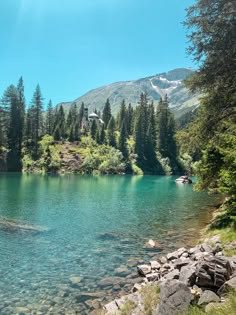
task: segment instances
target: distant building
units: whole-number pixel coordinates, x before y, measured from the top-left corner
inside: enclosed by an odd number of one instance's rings
[[[104,123],[102,119],[100,118],[99,117],[96,113],[92,112],[92,113],[88,115],[88,108],[84,108],[84,114],[82,120],[82,129],[90,129],[91,126],[93,121],[95,120],[97,123],[97,124],[99,127],[103,125]]]

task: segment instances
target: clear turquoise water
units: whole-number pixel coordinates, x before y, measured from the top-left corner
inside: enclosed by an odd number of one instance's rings
[[[99,297],[96,301],[103,303],[123,290],[129,290],[136,271],[135,263],[138,259],[147,261],[153,256],[159,255],[181,246],[191,243],[193,239],[198,237],[197,231],[209,220],[209,213],[207,209],[216,203],[215,197],[211,197],[204,193],[193,192],[192,185],[179,185],[174,182],[175,177],[146,176],[142,177],[122,176],[50,176],[7,174],[0,174],[0,217],[17,220],[27,223],[45,227],[49,230],[38,234],[19,231],[11,232],[0,229],[0,314],[14,314],[18,307],[26,307],[30,310],[39,310],[42,305],[46,306],[43,313],[48,314],[47,306],[55,315],[59,309],[67,314],[88,314],[92,308],[90,300],[85,303],[85,299],[81,296],[81,292],[99,292]],[[119,286],[106,285],[99,283],[102,278],[117,276],[124,277],[114,269],[128,265],[130,275]],[[151,238],[157,240],[160,245],[160,250],[152,251],[145,249],[145,243]],[[71,286],[69,279],[72,276],[79,276],[82,280],[77,286]]]

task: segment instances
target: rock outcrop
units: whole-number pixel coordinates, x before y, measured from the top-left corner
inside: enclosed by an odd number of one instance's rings
[[[221,302],[224,295],[232,289],[236,289],[236,256],[232,257],[227,257],[223,255],[223,247],[218,237],[213,236],[202,244],[189,249],[181,248],[173,252],[161,257],[157,260],[153,260],[148,263],[137,266],[137,271],[144,279],[143,283],[134,285],[132,292],[134,292],[136,301],[139,305],[132,313],[132,315],[141,315],[142,305],[142,299],[141,290],[144,286],[155,285],[160,287],[160,299],[159,303],[153,310],[153,315],[175,315],[185,312],[191,303],[198,304],[200,307],[209,308],[213,305]],[[120,304],[116,300],[104,307],[110,315],[119,314]],[[115,314],[111,312],[114,311],[115,304],[116,306]]]

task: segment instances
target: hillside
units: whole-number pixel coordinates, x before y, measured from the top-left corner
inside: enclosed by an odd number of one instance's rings
[[[177,117],[186,112],[194,108],[198,105],[198,98],[194,95],[190,94],[184,85],[183,81],[194,73],[192,69],[180,68],[168,72],[157,74],[156,75],[136,80],[113,83],[109,85],[100,87],[92,90],[71,102],[63,102],[57,105],[63,105],[65,109],[68,109],[72,103],[76,102],[79,107],[83,101],[90,111],[94,110],[94,108],[101,110],[103,109],[106,99],[109,98],[113,113],[117,112],[123,99],[125,99],[126,103],[131,103],[134,107],[138,102],[141,92],[147,92],[150,99],[157,103],[161,97],[167,94],[170,102],[170,106],[174,111]]]

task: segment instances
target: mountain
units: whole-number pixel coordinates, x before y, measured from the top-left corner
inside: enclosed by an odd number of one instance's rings
[[[102,110],[107,99],[109,98],[113,114],[114,113],[118,112],[122,100],[125,99],[127,106],[130,102],[135,107],[139,101],[139,97],[142,92],[147,92],[149,99],[157,103],[161,97],[164,97],[166,93],[169,99],[170,105],[175,113],[176,117],[178,117],[187,112],[195,108],[198,104],[198,97],[190,93],[184,85],[183,81],[190,76],[194,74],[194,70],[185,68],[180,68],[171,71],[158,74],[148,77],[136,80],[119,82],[97,88],[90,91],[72,102],[61,103],[57,105],[63,105],[66,110],[71,106],[71,104],[76,102],[79,108],[82,102],[89,108],[89,111],[94,111],[95,107],[98,110]]]

